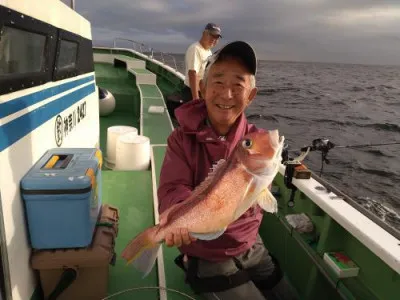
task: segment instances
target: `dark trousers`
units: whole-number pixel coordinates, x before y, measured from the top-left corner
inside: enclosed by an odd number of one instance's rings
[[[284,277],[276,274],[281,274],[279,266],[266,249],[260,237],[258,237],[257,241],[249,250],[244,253],[226,261],[217,263],[204,260],[198,258],[196,268],[197,274],[194,274],[201,280],[203,278],[217,278],[221,276],[231,276],[244,270],[249,276],[249,280],[241,284],[231,288],[226,289],[222,291],[201,293],[206,299],[223,300],[266,300],[291,300],[298,299],[296,293]],[[184,262],[185,269],[189,269],[190,259],[189,262]]]

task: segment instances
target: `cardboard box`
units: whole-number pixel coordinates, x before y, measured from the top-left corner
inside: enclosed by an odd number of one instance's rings
[[[107,293],[109,269],[109,265],[114,263],[115,259],[114,247],[118,224],[118,210],[111,208],[107,205],[103,205],[101,210],[102,212],[99,222],[100,226],[97,226],[92,244],[88,248],[70,249],[42,250],[37,250],[33,253],[31,263],[33,269],[39,270],[41,284],[46,300],[51,295],[53,296],[59,294],[56,300],[98,300],[106,297]],[[106,225],[106,219],[110,225]]]
[[[357,276],[359,271],[359,267],[345,254],[342,252],[326,252],[328,253],[324,253],[324,261],[329,265],[336,275],[340,278],[344,278]]]

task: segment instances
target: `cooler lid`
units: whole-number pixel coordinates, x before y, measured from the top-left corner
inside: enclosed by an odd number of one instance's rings
[[[96,177],[99,167],[99,163],[97,159],[88,159],[75,154],[64,154],[46,153],[21,181],[21,187],[23,194],[80,194],[88,192],[92,189],[96,182]]]

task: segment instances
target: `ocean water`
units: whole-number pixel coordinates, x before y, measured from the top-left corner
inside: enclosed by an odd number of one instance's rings
[[[323,63],[293,62],[260,61],[256,78],[257,82],[258,94],[246,112],[249,121],[264,129],[277,128],[286,139],[289,149],[294,151],[311,144],[314,139],[326,138],[338,146],[400,142],[400,66],[379,66]],[[394,145],[359,148],[334,148],[329,151],[328,157],[330,164],[324,166],[322,177],[344,192],[392,226],[400,230],[400,144]],[[307,166],[319,176],[321,167],[321,152],[311,152],[305,160]],[[183,71],[183,56],[176,56],[179,70]]]

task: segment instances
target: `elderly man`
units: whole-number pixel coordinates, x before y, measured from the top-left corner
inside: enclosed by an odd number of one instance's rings
[[[185,103],[190,100],[199,98],[199,83],[203,76],[205,67],[208,57],[212,55],[211,49],[216,46],[217,43],[221,36],[221,30],[216,24],[212,23],[208,23],[205,27],[202,34],[200,40],[195,42],[189,46],[186,52],[185,57],[185,78],[184,82],[185,86],[182,92],[182,99]]]
[[[168,110],[175,123],[175,109],[184,103],[199,98],[200,92],[199,83],[203,76],[208,57],[212,55],[211,49],[215,47],[221,37],[221,31],[220,27],[213,23],[208,23],[203,30],[200,40],[193,43],[187,48],[185,56],[185,72],[184,87],[178,92],[176,92],[166,97]]]
[[[244,111],[256,96],[255,76],[257,65],[256,55],[251,46],[244,42],[238,41],[227,45],[210,57],[200,84],[202,99],[196,99],[180,106],[174,113],[180,125],[169,137],[167,150],[161,171],[158,193],[159,205],[159,213],[163,212],[173,205],[183,201],[188,198],[194,188],[205,179],[213,163],[230,155],[238,141],[246,134],[260,130],[247,122]],[[251,208],[228,227],[222,236],[212,241],[198,240],[191,237],[186,229],[181,229],[166,236],[166,245],[179,247],[182,254],[176,261],[186,272],[188,281],[193,290],[209,299],[271,299],[295,299],[276,261],[269,255],[258,233],[262,217],[261,207]]]

